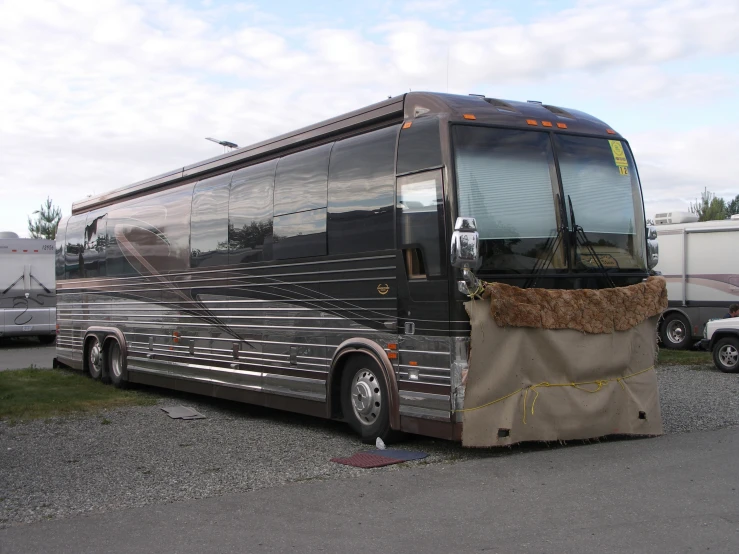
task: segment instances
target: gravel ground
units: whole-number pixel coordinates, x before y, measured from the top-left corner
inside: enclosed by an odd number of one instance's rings
[[[92,416],[53,419],[13,425],[0,421],[0,527],[102,511],[214,496],[305,480],[344,478],[369,472],[398,471],[409,464],[369,470],[358,469],[329,462],[332,457],[346,456],[367,448],[343,424],[255,407],[167,392],[158,405],[120,409]],[[739,424],[739,376],[720,373],[707,366],[699,370],[677,365],[658,369],[664,428],[667,433],[714,429]],[[467,450],[452,442],[412,437],[401,447],[429,453],[428,459],[410,464],[447,463],[463,459],[509,455],[553,446],[533,446],[488,450]],[[187,421],[170,419],[160,408],[169,405],[187,405],[206,415],[208,419]]]

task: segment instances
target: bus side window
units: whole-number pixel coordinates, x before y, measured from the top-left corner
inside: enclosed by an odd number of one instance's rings
[[[398,129],[397,125],[339,141],[335,144],[331,154],[328,189],[328,254],[342,254],[391,249],[395,247],[393,213],[394,191],[394,158]]]
[[[236,171],[231,182],[228,210],[228,223],[229,265],[267,260],[272,260],[273,228],[273,208],[274,178],[277,160],[271,160]]]
[[[86,220],[84,239],[85,248],[84,257],[84,272],[86,277],[102,277],[106,276],[106,252],[107,236],[106,232],[107,224],[107,214],[105,209],[89,213]]]
[[[65,256],[66,246],[65,241],[68,218],[63,218],[59,223],[56,235],[56,243],[55,250],[56,256],[55,267],[56,279],[61,280],[65,278]]]
[[[403,251],[407,275],[411,280],[443,276],[440,233],[443,223],[443,195],[441,170],[411,175],[398,178],[398,184],[399,246]]]
[[[85,245],[85,228],[87,214],[82,214],[71,217],[68,223],[65,238],[65,271],[67,279],[77,278],[81,278],[85,277],[84,257]]]
[[[285,259],[327,255],[326,230],[326,213],[329,158],[333,142],[287,156],[279,160],[275,176],[274,207],[274,240],[273,251],[274,259]]]
[[[411,126],[401,130],[398,146],[397,174],[401,175],[426,169],[440,167],[442,163],[440,132],[440,121],[436,118],[421,118],[413,119]]]
[[[223,265],[228,262],[228,215],[229,187],[233,173],[229,173],[201,181],[195,186],[192,200],[191,233],[190,247],[191,251],[191,268],[199,267]]]
[[[153,194],[114,206],[107,213],[106,271],[108,276],[147,275],[178,271],[189,268],[189,259],[190,225],[192,198],[194,184],[190,183],[185,185]]]

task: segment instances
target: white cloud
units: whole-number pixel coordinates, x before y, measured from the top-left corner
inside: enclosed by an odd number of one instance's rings
[[[640,102],[656,97],[705,101],[709,98],[736,96],[737,75],[715,68],[704,72],[698,63],[692,71],[675,76],[660,64],[739,53],[739,2],[687,0],[655,2],[583,3],[569,10],[547,13],[528,25],[517,22],[509,15],[493,12],[475,20],[472,6],[450,0],[434,2],[434,15],[456,12],[472,30],[458,30],[422,20],[428,12],[407,3],[409,11],[345,28],[324,26],[286,27],[275,14],[262,12],[247,4],[217,5],[204,2],[205,11],[197,11],[166,0],[6,0],[0,6],[0,196],[11,201],[0,203],[1,226],[24,233],[25,219],[49,194],[68,213],[72,201],[221,153],[218,147],[202,139],[211,135],[245,145],[409,90],[445,90],[448,70],[452,90],[479,92],[516,84],[530,88],[538,98],[552,83],[573,87],[573,100],[591,93],[622,97],[636,110]],[[707,171],[714,187],[731,188],[726,179],[737,174],[734,162],[716,154],[725,144],[728,151],[739,151],[739,138],[715,123],[713,129],[680,134],[695,154],[695,166],[675,138],[665,141],[659,132],[631,138],[650,202],[657,202],[663,186],[673,197],[675,178],[686,186],[701,189]]]
[[[630,138],[630,143],[635,154],[644,193],[647,216],[652,217],[657,211],[674,210],[688,210],[690,202],[696,202],[704,188],[729,200],[739,194],[739,131],[723,126],[698,128],[690,131],[665,133],[657,131],[635,135]]]

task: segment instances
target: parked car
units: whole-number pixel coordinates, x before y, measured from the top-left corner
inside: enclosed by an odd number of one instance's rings
[[[705,327],[704,338],[700,343],[701,348],[712,351],[713,359],[714,363],[719,370],[730,373],[739,372],[739,317],[710,320]]]

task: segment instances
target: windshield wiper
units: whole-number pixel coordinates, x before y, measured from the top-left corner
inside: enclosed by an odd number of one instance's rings
[[[565,259],[569,261],[569,241],[564,238],[569,235],[569,230],[567,226],[567,219],[564,204],[557,193],[556,200],[560,213],[560,219],[561,223],[558,228],[556,236],[547,238],[544,247],[545,258],[538,258],[529,278],[525,282],[523,288],[535,287],[541,274],[548,269],[555,256],[560,243],[562,244],[565,252]]]
[[[576,224],[575,214],[570,195],[567,196],[570,211],[571,225],[571,239],[575,254],[576,253],[578,244],[583,245],[596,262],[603,276],[611,287],[615,288],[616,286],[604,266],[600,257],[594,249],[583,228]]]

